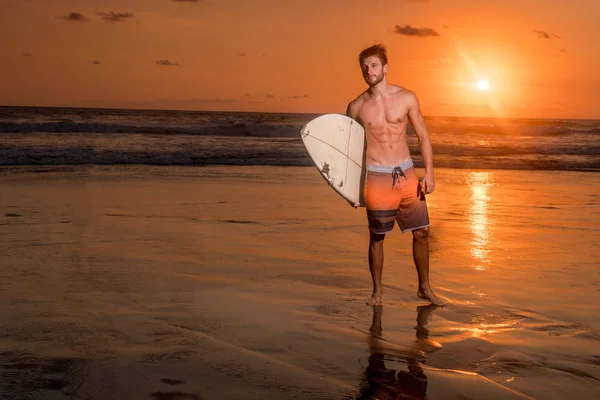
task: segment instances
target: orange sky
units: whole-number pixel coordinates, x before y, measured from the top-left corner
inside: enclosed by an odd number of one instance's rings
[[[344,112],[348,102],[366,88],[356,58],[361,49],[379,41],[387,45],[390,64],[387,80],[413,90],[419,98],[424,115],[491,116],[559,118],[600,118],[600,0],[189,0],[185,1],[165,0],[0,0],[0,105],[16,105],[303,112],[319,113]],[[473,88],[478,79],[488,79],[491,89],[482,93]]]

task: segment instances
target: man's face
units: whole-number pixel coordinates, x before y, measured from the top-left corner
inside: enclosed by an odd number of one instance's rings
[[[372,87],[375,86],[383,80],[387,72],[387,65],[382,66],[381,61],[377,56],[371,56],[364,59],[361,66],[362,70],[363,77],[368,85]]]

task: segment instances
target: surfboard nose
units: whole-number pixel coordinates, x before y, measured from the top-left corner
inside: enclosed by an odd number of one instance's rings
[[[309,135],[310,134],[310,130],[307,124],[301,129],[300,134],[302,138],[303,138]]]
[[[362,169],[364,150],[364,131],[362,126],[347,116],[340,114],[327,114],[318,117],[306,124],[300,131],[303,143],[319,173],[336,192],[355,208],[361,201]]]

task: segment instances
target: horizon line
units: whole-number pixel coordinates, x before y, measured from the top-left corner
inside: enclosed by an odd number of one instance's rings
[[[0,107],[29,108],[56,108],[102,110],[120,110],[143,111],[165,111],[188,112],[221,113],[253,113],[257,114],[261,113],[266,114],[312,114],[316,115],[335,114],[345,115],[340,112],[316,112],[312,111],[302,112],[276,111],[250,111],[228,110],[211,110],[189,109],[166,108],[122,107],[101,107],[79,106],[59,106],[37,105],[12,105],[0,104]],[[583,118],[579,117],[508,117],[486,116],[449,115],[438,115],[424,114],[424,118],[462,118],[485,119],[512,119],[535,120],[571,120],[594,121],[600,121],[600,115],[596,117],[587,117]]]

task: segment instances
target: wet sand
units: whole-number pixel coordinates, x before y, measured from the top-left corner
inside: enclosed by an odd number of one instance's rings
[[[443,308],[429,307],[416,296],[416,274],[412,261],[410,235],[396,230],[385,240],[384,301],[382,308],[365,306],[371,290],[366,258],[368,239],[364,209],[353,210],[326,185],[314,168],[246,167],[16,167],[0,169],[0,346],[0,399],[366,399],[372,398],[487,399],[590,399],[600,392],[600,268],[600,174],[581,172],[436,170],[437,191],[428,197],[431,221],[431,278],[436,292],[452,302]]]

